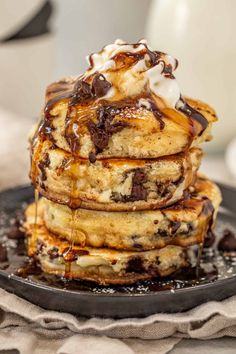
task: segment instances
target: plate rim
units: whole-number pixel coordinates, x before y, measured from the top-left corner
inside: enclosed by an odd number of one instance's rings
[[[149,297],[161,295],[172,295],[184,293],[191,293],[197,290],[214,288],[217,285],[221,285],[221,283],[227,283],[236,280],[236,275],[227,278],[219,279],[215,281],[211,281],[208,283],[204,283],[184,288],[177,289],[157,290],[150,291],[147,293],[125,293],[119,292],[111,293],[93,292],[84,290],[70,290],[63,288],[59,288],[41,283],[33,280],[21,277],[13,273],[8,273],[4,270],[0,270],[0,275],[6,278],[14,280],[27,286],[38,288],[52,292],[56,293],[65,294],[73,294],[79,296],[106,298],[127,298],[134,297],[136,298]],[[24,184],[0,190],[0,200],[3,193],[12,193],[16,191],[33,188],[32,184]],[[236,187],[223,183],[215,181],[221,190],[227,189],[236,193]]]

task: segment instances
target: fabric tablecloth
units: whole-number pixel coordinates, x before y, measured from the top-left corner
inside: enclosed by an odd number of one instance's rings
[[[1,289],[0,290],[0,349],[16,349],[23,354],[50,353],[70,354],[74,353],[85,354],[100,353],[144,354],[153,353],[160,354],[167,353],[183,338],[205,339],[218,338],[226,336],[236,337],[236,296],[230,298],[221,302],[209,302],[184,313],[168,314],[157,314],[144,318],[123,319],[117,320],[111,319],[93,318],[89,319],[78,317],[65,313],[45,310]]]

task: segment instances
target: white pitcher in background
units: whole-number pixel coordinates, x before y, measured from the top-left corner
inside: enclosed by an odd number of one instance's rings
[[[150,10],[146,36],[153,48],[167,52],[177,58],[180,63],[176,74],[182,93],[186,95],[201,99],[214,107],[218,113],[219,121],[213,131],[215,139],[211,144],[207,145],[208,151],[220,151],[224,149],[230,140],[236,137],[236,17],[236,0],[153,0]]]

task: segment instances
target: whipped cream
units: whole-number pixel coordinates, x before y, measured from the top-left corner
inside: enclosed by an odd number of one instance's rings
[[[102,98],[110,99],[114,98],[118,93],[120,98],[136,96],[148,91],[155,96],[160,97],[168,107],[175,108],[180,98],[180,90],[176,80],[172,73],[177,67],[178,63],[176,59],[165,53],[153,51],[147,44],[146,40],[142,40],[135,44],[128,44],[121,40],[116,40],[115,43],[105,46],[100,52],[92,54],[87,58],[91,66],[82,77],[85,79],[97,72],[103,75],[112,85],[107,94]],[[131,65],[125,63],[121,68],[121,64],[117,58],[122,53],[135,58],[135,63]]]

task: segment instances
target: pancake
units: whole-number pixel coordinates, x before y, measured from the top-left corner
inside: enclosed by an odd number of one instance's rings
[[[216,119],[215,111],[208,105],[198,100],[186,99],[186,102],[191,102],[191,107],[197,107],[199,112],[206,118],[207,124],[207,128],[203,131],[197,128],[197,124],[188,117],[175,109],[163,108],[162,111],[164,128],[162,130],[159,123],[152,112],[142,107],[138,108],[136,107],[140,99],[138,98],[131,103],[115,103],[111,104],[106,102],[102,103],[94,107],[74,107],[74,111],[77,121],[70,124],[78,127],[76,133],[66,133],[69,122],[68,115],[69,99],[64,99],[60,100],[54,104],[47,114],[50,117],[43,116],[35,133],[35,138],[39,135],[45,138],[49,138],[56,146],[77,156],[88,159],[91,156],[96,156],[96,159],[126,157],[141,159],[150,158],[156,158],[176,154],[184,151],[191,147],[196,146],[203,142],[211,140],[211,132],[212,124]],[[98,119],[101,110],[114,111],[118,105],[124,105],[124,108],[117,110],[117,114],[112,119],[114,126],[122,126],[122,130],[115,131],[111,134],[107,135],[103,127],[95,134],[96,130],[88,129],[88,124],[92,122],[94,127],[99,126],[100,123]],[[101,150],[101,146],[106,146],[102,149]]]
[[[187,152],[162,158],[149,160],[115,159],[110,159],[98,160],[93,163],[87,160],[72,156],[67,152],[54,146],[50,141],[46,140],[44,142],[38,141],[32,152],[31,179],[36,189],[45,197],[58,203],[65,204],[72,208],[82,208],[113,211],[141,210],[150,208],[154,209],[166,206],[172,204],[182,198],[184,191],[194,182],[196,172],[200,164],[202,156],[202,150],[194,148]]]
[[[164,247],[169,244],[173,244],[185,247],[189,246],[193,244],[202,243],[209,228],[213,227],[214,222],[221,199],[221,195],[217,186],[212,182],[202,177],[199,177],[191,193],[186,193],[185,198],[173,205],[169,207],[158,210],[153,210],[129,212],[108,212],[80,209],[72,210],[66,206],[57,204],[42,198],[38,204],[38,216],[43,219],[48,230],[59,237],[83,246],[100,247],[106,247],[123,250],[137,251],[141,251]],[[34,219],[35,205],[33,204],[26,209],[27,223],[33,225]]]
[[[71,243],[61,240],[52,234],[42,225],[37,224],[36,228],[33,224],[28,228],[29,242],[28,254],[36,258],[44,272],[67,278],[87,280],[96,282],[100,284],[130,284],[142,280],[166,276],[174,272],[179,269],[188,265],[186,252],[183,248],[175,246],[168,246],[159,250],[143,252],[135,252],[117,251],[104,248],[83,248],[74,245],[71,249]],[[36,234],[36,250],[32,245],[31,240],[32,234]]]
[[[58,147],[78,157],[94,159],[125,157],[141,159],[159,157],[177,154],[210,139],[212,123],[217,120],[215,111],[205,103],[198,100],[189,99],[182,96],[173,73],[178,65],[177,60],[164,53],[151,50],[145,41],[132,44],[118,41],[103,48],[100,52],[91,55],[89,61],[90,66],[86,72],[77,78],[66,78],[52,84],[47,88],[45,106],[40,123],[34,137],[33,142],[39,136],[44,139],[49,139]]]

